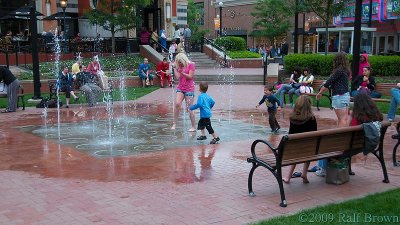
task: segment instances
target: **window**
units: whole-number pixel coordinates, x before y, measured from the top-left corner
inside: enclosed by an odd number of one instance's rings
[[[195,19],[195,23],[198,25],[204,25],[204,17],[205,13],[204,6],[204,2],[197,2],[199,3],[195,3],[196,11]]]

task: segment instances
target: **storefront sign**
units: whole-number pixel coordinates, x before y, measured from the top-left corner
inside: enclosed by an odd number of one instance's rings
[[[400,15],[395,13],[394,12],[398,10],[400,7],[400,0],[387,0],[386,5],[386,11],[387,19],[399,19],[400,17]]]
[[[344,12],[343,12],[339,15],[335,17],[334,18],[334,24],[350,23],[354,22],[355,18],[355,1],[351,1],[351,2],[345,5],[345,7]],[[386,0],[373,0],[372,5],[372,15],[371,20],[373,21],[377,21],[381,22],[386,19]],[[362,21],[366,23],[369,19],[370,7],[370,1],[368,0],[364,0],[362,6]]]

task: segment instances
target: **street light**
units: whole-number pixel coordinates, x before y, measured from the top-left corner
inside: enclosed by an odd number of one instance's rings
[[[219,5],[220,17],[220,37],[222,37],[222,12],[223,2],[219,2],[218,5]]]
[[[40,90],[41,86],[39,70],[39,65],[38,46],[37,41],[36,41],[38,37],[37,28],[36,6],[36,4],[35,0],[31,0],[30,11],[30,25],[31,37],[32,57],[33,74],[34,90],[34,95],[31,99],[41,99],[41,92]]]
[[[62,8],[63,12],[63,17],[64,29],[63,29],[65,36],[66,34],[66,19],[65,19],[66,17],[65,12],[68,4],[68,0],[60,0],[60,7]]]

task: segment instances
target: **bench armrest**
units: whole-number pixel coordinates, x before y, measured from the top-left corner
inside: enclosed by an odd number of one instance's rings
[[[276,159],[278,157],[278,153],[277,151],[278,149],[273,147],[270,143],[264,140],[263,140],[258,139],[254,141],[251,146],[251,152],[252,156],[254,159],[259,161],[258,157],[257,157],[255,152],[255,148],[258,143],[262,143],[268,146],[272,151]]]

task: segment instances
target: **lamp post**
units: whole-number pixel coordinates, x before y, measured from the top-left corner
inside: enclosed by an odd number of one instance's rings
[[[219,6],[220,20],[220,28],[219,26],[220,37],[222,37],[222,12],[223,2],[219,2],[218,4]]]
[[[30,15],[30,24],[31,36],[32,56],[33,73],[34,87],[34,95],[31,99],[41,99],[41,92],[40,90],[41,86],[39,70],[39,63],[38,50],[37,38],[38,36],[37,31],[37,27],[36,6],[36,2],[35,0],[31,0]]]
[[[65,12],[68,4],[68,0],[60,0],[60,7],[62,8],[63,12],[63,19],[64,29],[63,29],[65,36],[66,34],[66,17]]]

